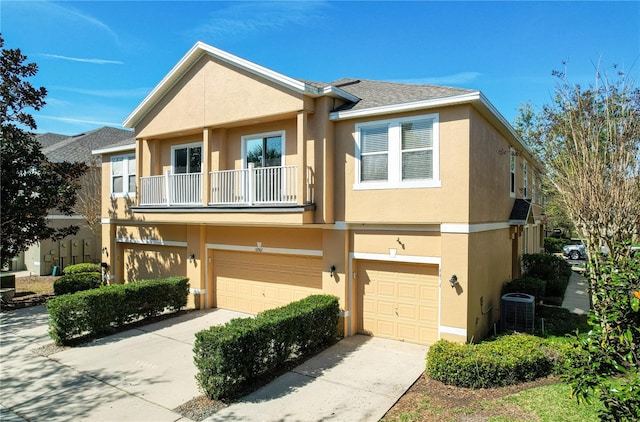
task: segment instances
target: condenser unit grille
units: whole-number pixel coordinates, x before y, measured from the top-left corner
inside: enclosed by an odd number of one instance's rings
[[[510,293],[502,296],[501,311],[501,326],[502,330],[511,330],[520,332],[533,333],[534,329],[535,307],[535,300],[534,296],[522,293]]]

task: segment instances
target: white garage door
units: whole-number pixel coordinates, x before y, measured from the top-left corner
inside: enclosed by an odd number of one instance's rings
[[[214,283],[216,295],[216,307],[254,314],[269,309],[284,305],[307,296],[321,293],[322,283],[322,259],[318,257],[230,251],[222,251],[216,250],[213,255],[214,267]]]
[[[358,331],[362,333],[387,338],[422,344],[432,344],[437,341],[438,313],[438,265],[395,263],[375,261],[357,261],[358,303]]]

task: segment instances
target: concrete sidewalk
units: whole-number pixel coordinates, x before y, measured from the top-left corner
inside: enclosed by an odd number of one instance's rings
[[[427,346],[389,340],[361,335],[356,335],[345,339],[236,403],[217,412],[205,421],[269,421],[379,421],[424,371]]]
[[[567,309],[573,313],[582,315],[588,313],[590,308],[590,297],[588,291],[588,283],[584,276],[576,271],[572,271],[572,272],[565,294],[562,305],[562,307]]]
[[[0,313],[0,421],[154,421],[163,422],[190,421],[172,410],[201,394],[197,386],[192,351],[196,332],[245,314],[218,309],[193,312],[96,340],[81,346],[59,350],[55,349],[46,357],[36,353],[53,345],[47,333],[48,317],[44,305]],[[240,401],[214,414],[209,420],[294,421],[321,420],[345,420],[372,421],[380,419],[423,372],[427,347],[365,336],[357,336],[345,339]]]

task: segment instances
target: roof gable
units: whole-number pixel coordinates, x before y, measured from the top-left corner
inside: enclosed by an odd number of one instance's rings
[[[341,97],[349,101],[357,101],[358,99],[347,93],[334,87],[325,87],[321,88],[287,76],[198,41],[187,53],[124,121],[122,126],[133,129],[153,108],[188,72],[203,56],[208,55],[215,59],[271,82],[296,93],[314,96],[329,95]]]

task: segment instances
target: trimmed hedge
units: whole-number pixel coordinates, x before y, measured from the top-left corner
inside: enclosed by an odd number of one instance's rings
[[[558,366],[557,362],[563,360],[554,355],[555,348],[549,347],[544,339],[524,334],[501,336],[494,341],[477,344],[459,344],[444,340],[440,340],[430,347],[427,355],[426,372],[429,377],[447,384],[470,388],[486,388],[510,385],[533,380],[549,375]]]
[[[102,282],[101,272],[83,272],[81,273],[70,273],[55,280],[53,286],[55,295],[58,296],[66,294],[75,293],[81,291],[99,288]]]
[[[503,285],[502,290],[502,295],[509,293],[525,293],[534,296],[536,302],[540,301],[545,296],[546,282],[538,278],[533,277],[523,276],[523,277],[515,279]]]
[[[189,289],[188,277],[173,277],[168,279],[149,280],[105,286],[98,289],[87,290],[60,296],[50,299],[46,304],[49,315],[49,334],[57,345],[68,344],[77,337],[86,336],[99,336],[114,332],[119,327],[129,322],[142,318],[146,318],[157,315],[166,308],[175,311],[186,306]]]
[[[524,273],[527,276],[538,278],[546,281],[545,296],[563,296],[566,289],[567,283],[571,275],[571,267],[562,257],[546,254],[525,254],[522,258]]]
[[[337,297],[326,295],[314,295],[285,306],[260,313],[254,318],[240,318],[232,320],[223,326],[215,326],[197,333],[194,348],[194,360],[198,371],[196,378],[200,388],[205,394],[214,399],[224,400],[236,397],[258,381],[270,380],[287,364],[312,355],[337,341],[338,335],[339,306]]]
[[[544,238],[544,249],[547,254],[562,253],[563,247],[569,244],[573,243],[571,239],[546,237],[548,238]]]
[[[69,265],[64,268],[64,272],[66,275],[71,274],[85,273],[92,272],[101,272],[101,267],[99,264],[91,263],[81,263],[77,264]]]

